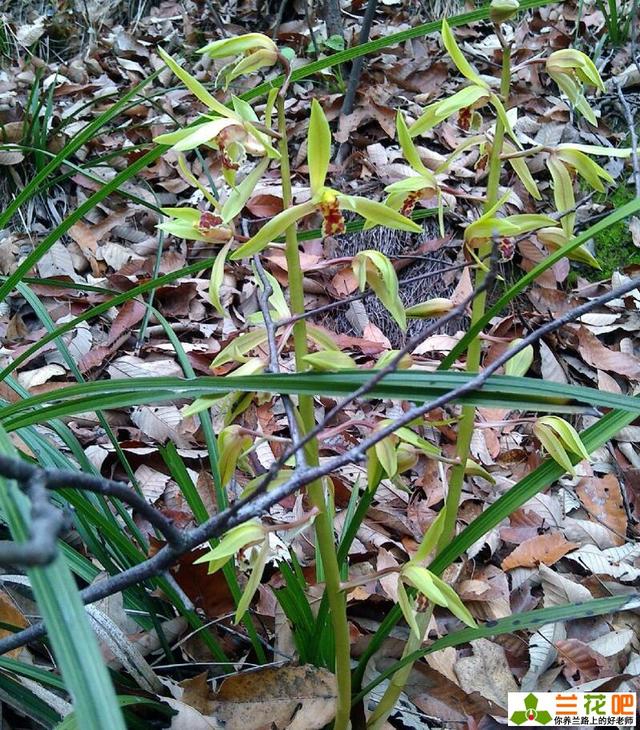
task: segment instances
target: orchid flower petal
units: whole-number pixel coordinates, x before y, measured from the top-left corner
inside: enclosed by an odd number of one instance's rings
[[[338,194],[338,199],[340,207],[355,212],[362,217],[377,224],[391,228],[417,233],[421,233],[422,229],[418,224],[382,203],[376,202],[363,197]]]
[[[418,151],[414,144],[401,111],[398,111],[396,121],[398,140],[405,158],[413,169],[420,174],[430,174],[420,158]]]
[[[312,102],[307,144],[307,157],[309,169],[310,185],[311,190],[314,195],[318,194],[324,187],[330,159],[331,149],[331,132],[324,111],[317,100],[313,98]]]
[[[292,207],[283,211],[270,220],[250,239],[231,254],[230,259],[235,260],[241,259],[252,255],[262,250],[276,238],[285,232],[287,228],[298,220],[311,213],[316,209],[315,204],[310,201]]]
[[[547,166],[551,175],[553,187],[554,200],[557,211],[560,213],[571,210],[571,212],[563,216],[561,220],[561,225],[567,236],[572,236],[575,223],[576,215],[574,208],[575,206],[575,198],[572,179],[564,163],[552,154],[547,161]]]
[[[221,116],[233,119],[238,119],[236,114],[212,96],[199,81],[192,76],[184,69],[167,53],[162,48],[158,48],[158,52],[161,58],[170,69],[185,85],[192,93],[210,109]]]
[[[212,42],[199,49],[197,52],[208,56],[211,58],[222,58],[231,56],[235,56],[260,49],[264,49],[273,51],[277,53],[277,47],[273,40],[261,33],[249,33]]]
[[[476,85],[488,88],[488,84],[477,74],[466,59],[458,45],[446,19],[443,19],[441,32],[443,42],[447,51],[460,73]]]

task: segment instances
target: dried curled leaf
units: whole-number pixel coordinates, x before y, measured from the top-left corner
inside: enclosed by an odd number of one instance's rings
[[[501,566],[504,571],[519,567],[535,567],[541,563],[547,565],[552,565],[569,552],[579,547],[576,543],[568,542],[560,533],[552,533],[542,535],[526,540],[515,548],[502,562]]]

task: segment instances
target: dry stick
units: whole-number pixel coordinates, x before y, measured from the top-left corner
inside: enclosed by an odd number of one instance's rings
[[[42,469],[27,462],[0,455],[0,473],[9,478],[26,485],[25,490],[32,499],[32,514],[34,518],[28,543],[18,544],[10,542],[0,544],[0,565],[9,564],[19,565],[48,564],[55,556],[55,549],[48,550],[43,540],[44,533],[50,538],[53,548],[64,522],[61,511],[49,501],[47,492],[61,489],[74,488],[116,498],[128,504],[142,516],[165,537],[168,543],[177,549],[183,549],[184,532],[176,527],[171,520],[151,505],[141,496],[124,483],[110,480],[83,473],[57,469]],[[31,554],[25,556],[25,561],[20,561],[20,546]],[[41,548],[40,553],[33,552],[37,543]]]
[[[630,54],[635,64],[639,74],[640,74],[640,56],[638,53],[638,28],[639,20],[638,16],[639,2],[638,0],[633,0],[631,11],[632,15],[631,34],[631,41]]]
[[[341,15],[340,0],[324,0],[323,5],[327,34],[328,38],[335,35],[342,37],[344,36],[344,30]]]
[[[28,540],[22,543],[11,541],[0,541],[0,562],[5,565],[11,564],[26,567],[37,565],[46,565],[54,559],[57,553],[57,540],[66,522],[64,513],[51,503],[45,481],[45,476],[43,472],[36,472],[30,476],[24,490],[27,494],[31,502],[31,521]]]
[[[358,56],[353,62],[351,70],[347,89],[342,106],[339,127],[340,128],[342,120],[353,112],[355,97],[361,74],[364,61],[364,56]],[[368,0],[362,23],[359,40],[359,46],[368,42],[371,28],[375,14],[377,5],[377,0]],[[336,162],[341,165],[347,155],[350,146],[347,142],[343,142],[339,148],[336,157]]]
[[[306,21],[307,25],[310,35],[313,52],[316,62],[319,58],[319,47],[317,41],[310,14],[308,0],[304,0],[304,8]]]
[[[632,162],[634,183],[637,197],[640,197],[640,165],[638,157],[638,138],[636,133],[634,116],[627,100],[622,90],[621,84],[617,81],[615,85],[618,97],[629,129],[632,151]]]
[[[361,461],[369,449],[401,427],[430,411],[442,407],[459,398],[481,388],[492,374],[517,354],[543,337],[611,300],[619,298],[640,286],[640,276],[619,287],[563,314],[523,338],[516,346],[509,348],[486,368],[462,385],[421,406],[414,406],[393,422],[344,453],[326,461],[322,465],[297,469],[288,481],[266,492],[261,484],[254,493],[196,527],[184,532],[184,545],[181,551],[169,544],[146,561],[82,590],[81,597],[85,604],[93,603],[160,574],[185,553],[210,540],[221,536],[225,531],[248,520],[259,516],[283,499],[307,484],[351,463]],[[0,655],[42,637],[46,632],[44,625],[40,623],[0,640]],[[12,478],[25,464],[19,460],[0,456],[0,473]],[[66,486],[71,487],[78,474],[60,471],[66,478]]]
[[[265,326],[269,351],[269,359],[266,372],[276,373],[280,372],[275,326],[269,310],[269,299],[273,293],[273,288],[267,276],[259,256],[255,254],[252,259],[262,285],[258,294],[258,299]],[[281,394],[280,398],[283,404],[292,440],[296,443],[300,441],[300,437],[294,404],[289,394]],[[302,468],[307,466],[304,450],[298,450],[296,454],[296,466]]]

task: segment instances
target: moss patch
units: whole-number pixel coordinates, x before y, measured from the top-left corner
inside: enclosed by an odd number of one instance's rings
[[[640,251],[633,243],[627,220],[623,220],[611,226],[594,237],[594,254],[601,267],[601,271],[590,269],[584,272],[589,280],[596,280],[610,278],[613,273],[633,263],[640,264]],[[620,207],[634,198],[634,191],[629,187],[621,186],[609,195],[601,197],[598,202],[607,203],[614,209]]]

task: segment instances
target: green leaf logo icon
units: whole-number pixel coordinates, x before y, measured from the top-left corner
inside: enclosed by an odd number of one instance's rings
[[[553,719],[548,711],[544,710],[537,711],[538,699],[535,694],[531,693],[524,700],[525,709],[513,712],[509,720],[517,725],[520,725],[528,721],[534,721],[541,725],[546,725]]]

